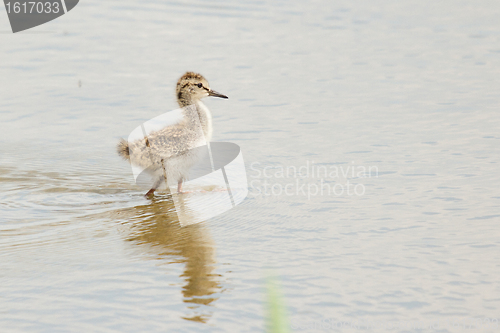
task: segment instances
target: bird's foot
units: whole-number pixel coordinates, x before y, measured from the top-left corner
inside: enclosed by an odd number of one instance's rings
[[[229,190],[226,188],[217,188],[213,190],[211,191],[213,192],[226,192]]]
[[[195,193],[195,191],[191,191],[181,190],[182,191],[178,191],[177,194],[188,194]]]

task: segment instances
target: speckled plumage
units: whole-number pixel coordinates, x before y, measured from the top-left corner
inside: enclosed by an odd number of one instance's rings
[[[190,149],[204,145],[212,138],[212,122],[210,110],[200,101],[202,97],[211,96],[228,98],[210,89],[207,80],[199,74],[187,72],[177,81],[176,92],[179,105],[182,109],[182,121],[147,134],[147,138],[129,142],[122,139],[118,144],[117,148],[118,154],[128,160],[133,164],[148,170],[156,181],[147,195],[152,194],[165,180],[166,175],[168,186],[178,183],[178,189],[180,193],[182,181],[186,180],[190,169],[201,156],[199,150],[195,152]]]

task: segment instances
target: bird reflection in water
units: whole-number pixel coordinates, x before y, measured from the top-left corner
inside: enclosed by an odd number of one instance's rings
[[[185,269],[181,277],[187,282],[182,291],[184,303],[189,303],[188,307],[193,315],[183,317],[183,319],[206,323],[212,313],[201,313],[219,297],[214,296],[222,290],[218,280],[219,275],[212,273],[215,269],[215,249],[213,241],[206,227],[200,223],[182,227],[180,225],[175,207],[171,197],[166,197],[155,197],[147,204],[132,208],[133,212],[131,236],[126,240],[143,245],[149,245],[156,254],[158,259],[166,260],[170,263],[185,263]]]

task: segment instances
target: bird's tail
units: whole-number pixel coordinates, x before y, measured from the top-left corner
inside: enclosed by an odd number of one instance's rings
[[[118,144],[117,146],[117,150],[118,154],[126,160],[130,160],[130,155],[129,146],[127,141],[123,139],[121,139]]]

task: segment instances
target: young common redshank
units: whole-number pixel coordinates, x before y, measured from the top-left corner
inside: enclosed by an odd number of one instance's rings
[[[150,190],[146,193],[146,197],[152,196],[157,188],[166,182],[167,186],[171,186],[177,183],[177,192],[182,193],[182,182],[188,179],[189,170],[199,159],[199,154],[193,152],[193,148],[209,143],[212,136],[212,117],[210,111],[200,100],[205,97],[212,96],[228,99],[228,97],[212,90],[207,81],[202,75],[188,71],[178,80],[176,88],[177,101],[182,111],[182,120],[178,122],[147,134],[145,138],[129,142],[122,139],[118,144],[117,148],[118,154],[131,163],[144,169],[153,177],[153,184]]]

